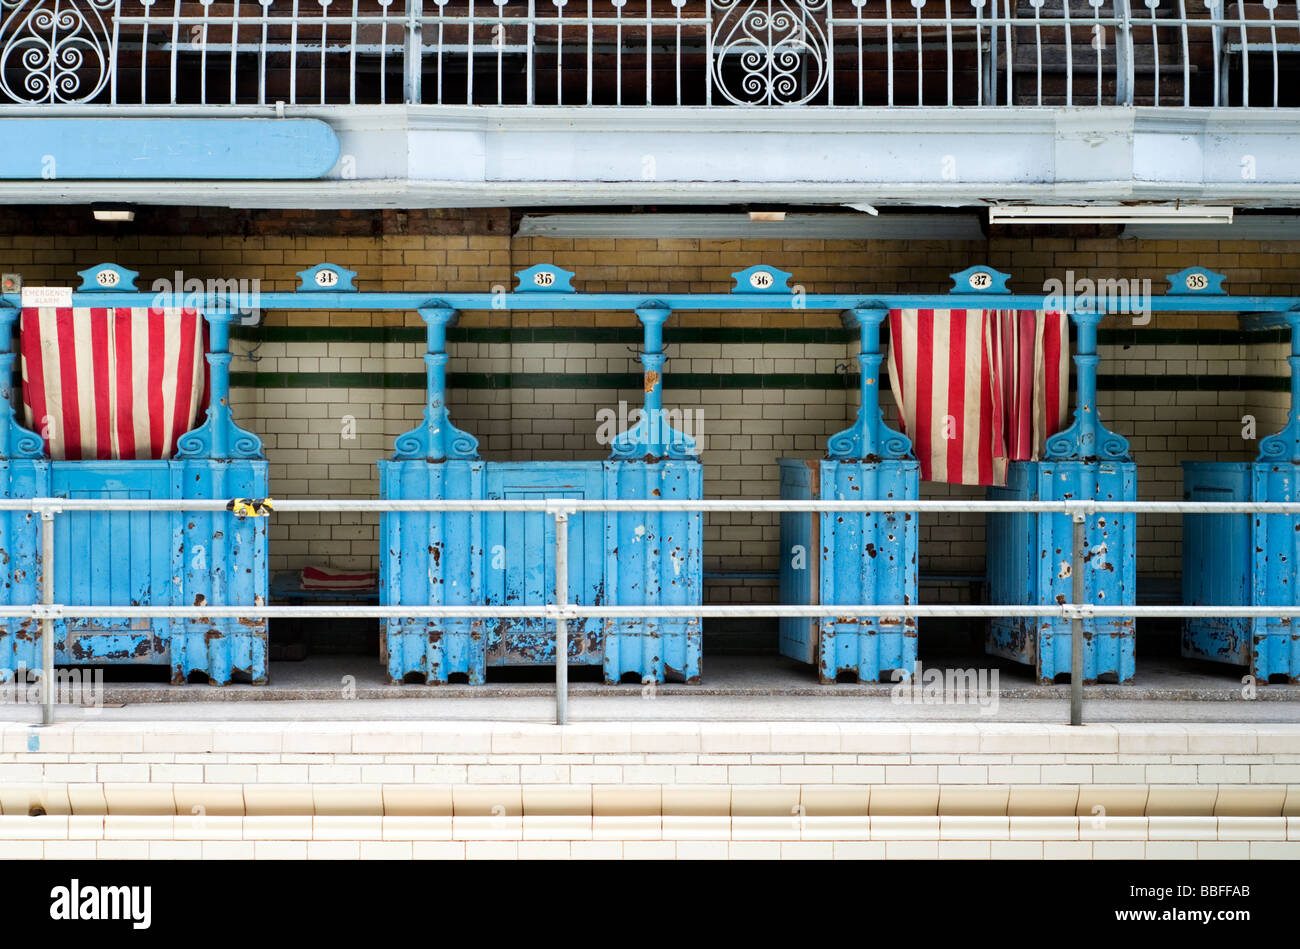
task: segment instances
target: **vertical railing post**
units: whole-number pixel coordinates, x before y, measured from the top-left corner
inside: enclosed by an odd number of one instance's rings
[[[407,20],[407,35],[406,58],[404,73],[404,100],[406,104],[420,104],[422,100],[422,42],[423,0],[406,0]]]
[[[535,105],[535,76],[534,57],[536,38],[536,19],[535,0],[529,0],[529,7],[527,16],[526,55],[525,71],[526,75],[526,105]],[[616,59],[621,62],[622,49],[616,50]]]
[[[556,623],[556,725],[568,724],[568,633],[567,620],[563,614],[568,608],[568,511],[556,509],[554,513],[555,523],[555,603],[558,609]]]
[[[54,510],[43,507],[40,511],[41,524],[42,564],[41,582],[42,592],[42,603],[45,609],[40,622],[42,638],[42,667],[41,680],[42,702],[42,723],[47,726],[54,723],[54,627],[51,609],[54,602]]]
[[[1084,555],[1086,517],[1082,511],[1074,511],[1072,515],[1072,587],[1071,606],[1072,610],[1071,625],[1071,684],[1070,725],[1082,726],[1084,663],[1082,606],[1085,596],[1084,569],[1085,560]]]
[[[1115,42],[1116,58],[1116,104],[1132,106],[1134,100],[1134,91],[1135,77],[1131,10],[1129,0],[1114,0],[1114,10],[1117,21]]]

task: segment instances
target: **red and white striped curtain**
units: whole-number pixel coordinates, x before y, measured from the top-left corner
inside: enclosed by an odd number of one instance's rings
[[[191,429],[207,401],[206,341],[203,318],[193,309],[167,310],[148,308],[24,308],[20,328],[25,425],[42,435],[52,460],[167,459],[174,453],[178,437]]]
[[[889,363],[891,387],[899,409],[901,428],[912,440],[923,480],[980,485],[1005,484],[1007,461],[1037,460],[1048,437],[1066,427],[1068,402],[1068,335],[1065,313],[1003,310],[953,310],[907,309],[890,311]]]

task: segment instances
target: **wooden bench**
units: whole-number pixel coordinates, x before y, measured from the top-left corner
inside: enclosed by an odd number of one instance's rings
[[[981,602],[983,591],[987,583],[984,571],[951,571],[947,572],[924,572],[919,575],[920,585],[969,584],[971,591],[972,602]],[[738,571],[705,571],[703,575],[705,583],[733,580],[754,580],[770,582],[779,582],[779,573],[772,571],[750,570]]]

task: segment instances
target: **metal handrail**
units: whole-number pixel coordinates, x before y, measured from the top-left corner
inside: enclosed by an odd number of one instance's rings
[[[506,512],[668,511],[797,513],[802,512],[825,512],[1012,513],[1025,512],[1091,515],[1095,512],[1210,515],[1262,513],[1300,515],[1300,502],[1188,501],[922,499],[835,500],[659,499],[459,499],[393,500],[275,499],[273,513],[354,511],[363,513],[440,511],[453,512],[497,511]],[[56,512],[107,510],[142,511],[227,511],[231,502],[224,499],[192,499],[0,498],[0,510],[42,511],[51,510]]]
[[[370,500],[294,499],[253,506],[264,514],[323,511],[384,512],[420,511],[465,512],[543,512],[555,517],[555,594],[554,603],[492,607],[492,615],[504,618],[542,618],[556,622],[556,723],[567,724],[567,622],[579,618],[706,617],[816,617],[830,615],[936,616],[978,618],[1011,615],[1062,617],[1072,623],[1071,725],[1082,725],[1082,621],[1096,617],[1300,617],[1300,606],[1114,606],[1083,603],[1084,527],[1087,517],[1097,513],[1271,514],[1300,516],[1300,503],[1262,502],[1113,501],[882,500],[865,501],[700,499],[692,500],[596,499]],[[1072,600],[1054,605],[858,604],[773,605],[769,604],[585,606],[567,601],[568,518],[586,511],[882,512],[1055,513],[1072,517]],[[40,621],[42,636],[42,723],[54,723],[54,620],[68,618],[231,617],[240,618],[338,618],[481,617],[484,605],[330,606],[113,606],[54,603],[55,518],[62,513],[97,511],[231,511],[236,500],[208,499],[0,498],[0,510],[32,511],[41,519],[42,603],[25,606],[0,606],[0,617],[28,617]]]

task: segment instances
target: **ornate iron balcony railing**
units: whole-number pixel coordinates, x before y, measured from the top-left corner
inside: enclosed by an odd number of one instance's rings
[[[1300,106],[1300,18],[1295,0],[591,0],[0,0],[0,99],[16,103],[195,104],[380,104],[771,106],[1000,106],[1027,105]]]

